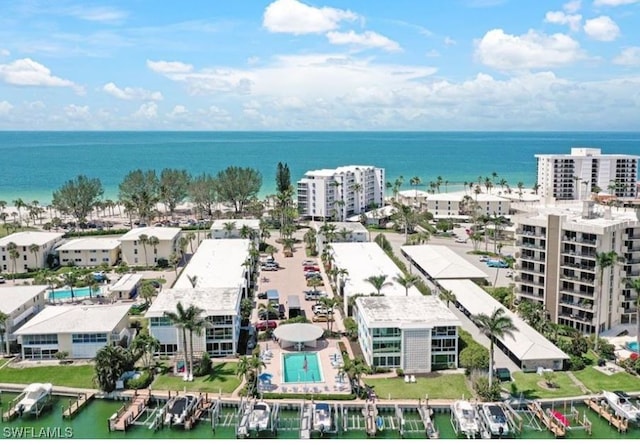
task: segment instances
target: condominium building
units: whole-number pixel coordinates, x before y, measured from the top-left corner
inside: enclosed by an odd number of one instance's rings
[[[628,284],[630,279],[640,276],[640,225],[635,211],[631,209],[614,210],[609,206],[596,205],[591,201],[584,201],[581,207],[565,205],[560,208],[540,208],[532,213],[515,215],[513,219],[516,228],[517,264],[516,299],[542,303],[550,321],[573,327],[586,334],[601,332],[620,324],[635,322],[635,293]],[[601,270],[596,259],[597,253],[616,252],[619,260],[611,266]]]
[[[109,266],[113,265],[118,261],[120,252],[120,240],[114,238],[98,237],[94,238],[90,237],[83,237],[74,239],[68,241],[56,249],[59,255],[60,265],[67,266],[93,267],[105,264]]]
[[[0,287],[0,313],[6,314],[7,318],[4,324],[4,347],[0,346],[0,350],[8,354],[10,344],[15,343],[16,339],[14,332],[45,307],[47,286],[42,285],[38,286],[29,286],[21,285],[19,286],[10,286]]]
[[[318,218],[342,221],[351,216],[360,214],[372,208],[379,207],[384,204],[385,185],[385,169],[372,166],[346,166],[333,169],[327,169],[308,171],[305,175],[297,184],[297,195],[299,217],[313,219]]]
[[[483,193],[475,194],[470,194],[463,192],[453,192],[451,193],[443,193],[433,194],[426,197],[424,202],[427,211],[433,214],[434,218],[450,217],[455,218],[462,216],[472,217],[474,215],[498,216],[509,215],[511,200],[494,194]]]
[[[360,297],[356,299],[358,334],[359,343],[368,366],[399,368],[412,373],[425,373],[441,369],[458,368],[458,327],[462,325],[458,318],[435,296],[396,296]]]
[[[3,273],[21,273],[46,267],[49,254],[51,254],[62,239],[62,233],[24,231],[13,233],[0,239],[0,267]],[[15,250],[18,254],[15,258],[11,258],[10,248],[11,244],[15,245]]]
[[[181,228],[153,227],[144,227],[131,230],[119,238],[121,251],[122,260],[132,266],[155,266],[159,259],[163,259],[168,260],[172,254],[177,252],[179,248],[179,241],[181,234]]]
[[[616,154],[602,154],[600,148],[571,148],[571,154],[565,155],[535,155],[538,160],[537,182],[539,186],[539,193],[543,198],[559,200],[580,200],[589,199],[593,191],[601,191],[615,196],[622,199],[636,197],[636,188],[639,156]]]
[[[332,242],[370,242],[370,236],[369,231],[359,222],[312,222],[310,227],[316,231],[316,248],[317,252],[322,252],[326,245]]]

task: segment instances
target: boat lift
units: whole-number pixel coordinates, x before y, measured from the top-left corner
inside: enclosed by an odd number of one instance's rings
[[[300,439],[311,439],[311,432],[313,425],[313,404],[307,404],[306,401],[303,401],[301,406],[300,415]]]

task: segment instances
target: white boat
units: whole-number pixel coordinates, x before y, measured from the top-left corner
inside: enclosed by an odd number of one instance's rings
[[[16,404],[15,409],[21,414],[30,414],[39,412],[51,395],[53,387],[52,383],[32,383],[26,387],[22,394],[23,394],[22,398]]]
[[[474,437],[480,433],[480,425],[477,411],[475,407],[469,402],[465,400],[456,400],[451,407],[453,419],[455,423],[456,432],[459,434],[463,434],[467,436]]]
[[[182,425],[193,410],[197,401],[197,397],[192,394],[187,394],[185,395],[176,397],[170,401],[167,410],[164,423],[167,425]]]
[[[629,399],[628,395],[619,391],[612,392],[606,391],[602,391],[602,395],[616,414],[630,421],[635,422],[640,421],[640,408],[632,403]]]
[[[494,403],[483,403],[480,411],[492,436],[509,436],[509,428],[507,416],[500,404]]]
[[[321,432],[330,431],[332,426],[331,411],[330,405],[327,403],[315,403],[313,413],[313,430]]]
[[[270,412],[270,408],[268,404],[263,402],[258,402],[253,405],[251,413],[249,415],[248,426],[249,430],[253,430],[258,431],[267,430],[269,426]]]

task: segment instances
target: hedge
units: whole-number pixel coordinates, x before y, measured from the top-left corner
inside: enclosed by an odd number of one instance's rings
[[[141,372],[141,376],[136,379],[128,379],[125,383],[126,389],[141,389],[145,388],[149,386],[153,380],[153,376],[146,370]]]
[[[302,399],[325,400],[354,400],[357,398],[355,394],[336,394],[314,393],[306,393],[308,394],[300,393],[261,393],[262,398],[267,399]]]

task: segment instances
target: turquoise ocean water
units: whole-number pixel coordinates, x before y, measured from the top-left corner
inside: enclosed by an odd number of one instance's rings
[[[640,154],[640,133],[576,132],[9,132],[0,132],[0,157],[2,167],[0,177],[0,200],[11,201],[18,198],[28,201],[36,199],[42,204],[50,203],[52,191],[78,174],[101,178],[106,198],[117,199],[118,184],[128,172],[136,168],[161,170],[166,167],[186,169],[194,175],[206,172],[214,174],[230,165],[256,168],[264,175],[260,197],[273,193],[276,166],[279,161],[288,163],[294,183],[309,170],[355,164],[385,167],[387,179],[391,181],[403,174],[406,188],[410,188],[408,179],[416,175],[426,184],[440,176],[449,183],[448,190],[461,189],[463,181],[474,182],[495,172],[514,186],[521,180],[527,188],[533,186],[536,176],[536,154],[569,153],[571,147],[598,147],[608,154]]]

